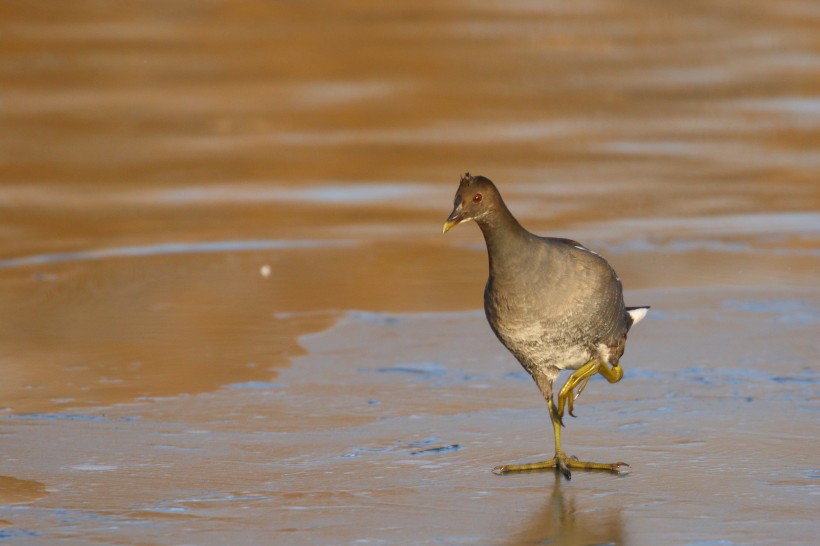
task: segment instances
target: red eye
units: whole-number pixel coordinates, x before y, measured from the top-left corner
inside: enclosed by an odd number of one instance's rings
[[[482,196],[480,193],[476,193],[473,198],[473,202],[479,203],[482,199]]]

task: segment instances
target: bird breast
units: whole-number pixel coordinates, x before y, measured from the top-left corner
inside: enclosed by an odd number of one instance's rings
[[[556,312],[525,295],[511,295],[509,291],[500,292],[493,289],[492,278],[485,292],[485,312],[489,323],[494,333],[502,343],[531,374],[534,370],[563,369],[576,369],[589,361],[592,355],[589,340],[585,339],[584,332],[573,320],[575,314],[566,309]]]

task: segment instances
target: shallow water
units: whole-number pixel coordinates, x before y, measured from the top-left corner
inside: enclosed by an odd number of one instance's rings
[[[260,544],[810,544],[818,533],[820,382],[816,329],[820,320],[820,162],[820,13],[812,2],[650,5],[642,3],[404,3],[398,8],[370,2],[283,4],[242,1],[111,8],[84,1],[65,8],[12,1],[0,7],[0,119],[0,409],[0,539],[23,543]],[[496,477],[493,465],[545,457],[552,448],[546,408],[534,385],[492,336],[480,308],[487,263],[479,230],[469,224],[440,236],[459,176],[465,170],[495,179],[514,213],[532,231],[580,240],[609,259],[625,283],[628,305],[651,304],[649,317],[631,333],[620,384],[591,380],[563,434],[566,449],[584,458],[627,461],[632,472],[624,476],[576,472],[568,483],[548,472]]]

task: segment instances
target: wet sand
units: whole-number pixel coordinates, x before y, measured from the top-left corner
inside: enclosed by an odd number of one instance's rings
[[[90,2],[45,9],[17,1],[0,6],[0,79],[0,371],[0,538],[20,543],[261,544],[811,544],[820,530],[815,517],[820,496],[818,353],[820,238],[820,14],[811,2],[724,5],[578,2],[549,8],[531,4],[406,3],[394,9],[368,2],[310,4],[188,3],[107,11]],[[564,432],[565,449],[584,458],[627,461],[632,471],[626,476],[578,472],[566,483],[550,472],[495,476],[495,464],[535,460],[553,449],[545,403],[532,382],[492,336],[480,308],[487,263],[479,230],[471,224],[440,236],[460,174],[465,170],[494,178],[518,219],[535,232],[577,239],[606,256],[624,280],[628,305],[651,304],[651,314],[630,335],[620,384],[591,380]]]

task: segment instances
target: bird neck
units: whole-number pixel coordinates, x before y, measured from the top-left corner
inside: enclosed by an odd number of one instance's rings
[[[507,268],[513,266],[520,257],[528,255],[523,247],[529,244],[534,236],[522,227],[502,202],[499,206],[481,218],[477,222],[483,234],[487,248],[489,261],[490,274],[495,278],[504,277]]]

